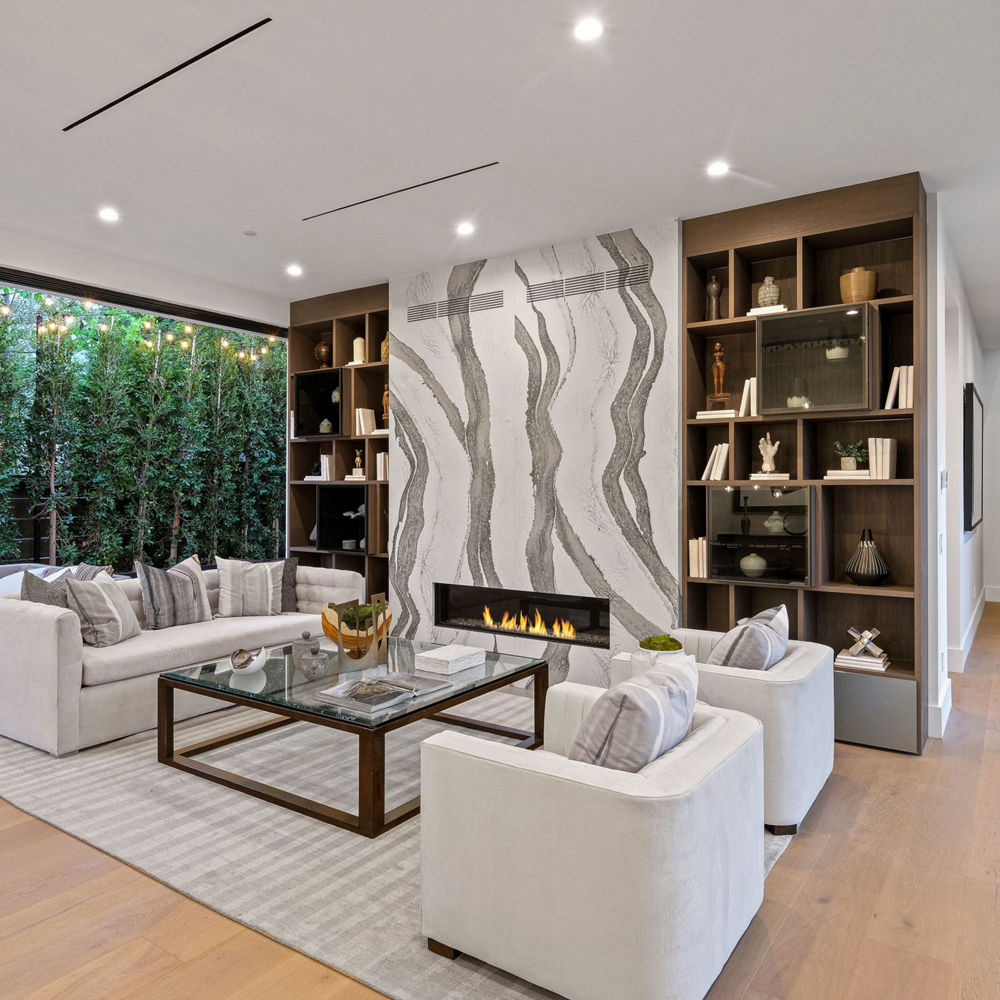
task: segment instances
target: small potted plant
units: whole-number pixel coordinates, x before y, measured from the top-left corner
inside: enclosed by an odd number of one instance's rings
[[[859,462],[862,466],[867,464],[869,459],[868,446],[863,441],[853,442],[846,442],[838,440],[834,444],[834,449],[841,462],[841,470],[846,471],[854,471],[858,469]]]
[[[681,642],[669,634],[645,637],[639,642],[638,649],[632,653],[633,663],[640,669],[646,669],[685,655]]]

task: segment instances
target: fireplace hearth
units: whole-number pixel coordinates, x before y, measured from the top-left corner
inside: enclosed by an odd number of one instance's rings
[[[435,583],[435,624],[442,627],[566,643],[608,649],[610,645],[610,603],[607,599],[490,587]]]

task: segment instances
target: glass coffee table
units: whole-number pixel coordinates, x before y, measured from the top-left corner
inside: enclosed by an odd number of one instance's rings
[[[544,706],[548,683],[548,664],[542,660],[487,651],[484,663],[450,675],[420,673],[414,668],[416,654],[440,645],[397,638],[388,639],[387,662],[358,672],[347,658],[340,667],[335,644],[325,637],[312,640],[331,656],[327,675],[310,680],[296,664],[291,645],[269,647],[267,664],[260,673],[234,676],[228,658],[161,674],[158,680],[158,761],[371,838],[389,830],[419,812],[419,796],[387,812],[385,808],[385,734],[419,720],[426,719],[516,739],[519,745],[533,750],[543,743]],[[358,811],[355,815],[226,770],[196,758],[203,753],[294,723],[310,723],[355,734],[359,741]],[[263,710],[276,718],[179,749],[175,747],[174,691],[184,691]],[[421,695],[374,714],[360,713],[319,700],[316,693],[348,679],[375,679],[391,673],[416,674],[449,683],[447,688]],[[534,731],[527,731],[446,713],[449,709],[471,699],[527,678],[533,679]]]

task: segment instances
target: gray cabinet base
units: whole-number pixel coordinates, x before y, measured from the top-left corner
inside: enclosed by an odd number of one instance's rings
[[[911,680],[835,670],[835,739],[843,741],[919,754],[918,736],[917,683]]]

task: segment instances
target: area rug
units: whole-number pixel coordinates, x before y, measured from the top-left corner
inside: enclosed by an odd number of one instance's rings
[[[397,1000],[541,1000],[554,995],[466,956],[452,962],[429,953],[420,934],[419,816],[372,841],[157,763],[155,733],[149,732],[59,759],[0,737],[0,796],[23,810],[116,857],[215,910],[348,975]],[[356,807],[357,739],[333,730],[304,724],[280,729],[203,756],[227,768],[352,811]],[[386,742],[387,808],[418,794],[420,742],[444,727],[424,720],[389,734]],[[464,714],[530,729],[531,700],[499,691],[466,704]],[[179,724],[177,746],[184,746],[252,723],[260,713],[239,708]],[[769,871],[792,838],[765,836],[765,871]]]

